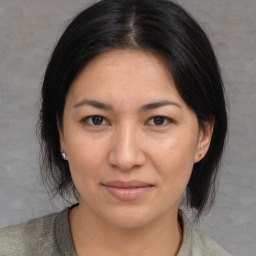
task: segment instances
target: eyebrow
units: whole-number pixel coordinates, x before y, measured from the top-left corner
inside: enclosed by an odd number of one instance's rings
[[[139,112],[145,112],[154,109],[164,106],[170,105],[173,106],[180,108],[182,106],[175,102],[167,100],[161,100],[163,101],[154,102],[147,104],[144,105],[139,108]],[[94,100],[85,99],[81,101],[74,105],[74,107],[78,107],[86,105],[92,106],[96,108],[102,109],[108,111],[113,111],[113,107],[109,104],[108,104]]]
[[[85,100],[83,100],[78,103],[74,105],[74,107],[78,107],[86,105],[89,105],[94,107],[97,108],[110,111],[113,111],[113,107],[111,105],[100,102],[93,100],[83,99]]]
[[[182,107],[177,103],[172,101],[166,100],[162,100],[164,101],[155,102],[144,105],[138,109],[142,112],[147,111],[157,108],[164,106],[170,105],[173,106],[180,108]]]

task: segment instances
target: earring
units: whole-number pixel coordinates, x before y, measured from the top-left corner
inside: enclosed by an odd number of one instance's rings
[[[64,160],[67,160],[67,156],[66,152],[62,149],[60,151],[61,155]]]

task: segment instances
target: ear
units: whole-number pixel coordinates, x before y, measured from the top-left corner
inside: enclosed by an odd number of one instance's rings
[[[200,129],[199,133],[197,146],[195,155],[194,159],[194,163],[196,163],[200,161],[206,154],[210,146],[212,136],[213,132],[214,124],[214,118],[211,119],[213,120],[204,122],[204,127]]]
[[[65,150],[63,151],[67,150],[65,148],[65,142],[64,137],[62,132],[59,132],[60,142],[60,149]]]
[[[65,142],[63,130],[62,126],[60,125],[59,121],[57,121],[57,125],[59,134],[60,144],[60,150],[64,150],[64,152],[66,148],[65,146]]]

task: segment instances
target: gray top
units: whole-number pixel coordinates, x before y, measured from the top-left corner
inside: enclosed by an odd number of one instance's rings
[[[76,256],[70,230],[68,215],[69,207],[60,212],[52,214],[39,218],[31,220],[25,223],[0,229],[0,256],[36,256]],[[231,256],[221,248],[215,241],[196,230],[185,215],[181,212],[183,223],[183,241],[179,252],[177,256]]]

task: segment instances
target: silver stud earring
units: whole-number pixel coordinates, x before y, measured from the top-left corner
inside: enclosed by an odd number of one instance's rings
[[[61,155],[64,160],[67,160],[67,156],[66,152],[62,149],[60,151]]]

